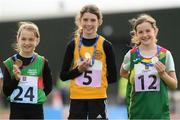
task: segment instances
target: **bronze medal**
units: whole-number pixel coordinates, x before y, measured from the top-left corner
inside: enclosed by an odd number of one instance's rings
[[[16,65],[19,67],[21,67],[23,64],[22,60],[18,59],[16,59],[15,64]]]

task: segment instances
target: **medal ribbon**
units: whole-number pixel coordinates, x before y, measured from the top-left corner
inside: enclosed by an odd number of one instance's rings
[[[99,38],[99,35],[97,35],[96,38],[96,40],[94,44],[94,49],[92,57],[92,65],[93,65],[95,60],[96,48],[97,42]],[[83,59],[80,53],[80,51],[82,44],[83,37],[81,36],[80,35],[80,39],[78,47],[79,56],[81,61],[83,61]]]
[[[147,67],[152,66],[154,66],[154,64],[145,62],[142,61],[139,49],[140,48],[136,48],[136,51],[138,55],[138,58],[142,64],[143,64]],[[160,60],[160,46],[157,45],[157,56]]]
[[[36,55],[37,54],[33,53],[30,63],[32,63],[35,59]],[[16,53],[13,57],[14,57],[16,62],[17,58],[18,60],[17,55]]]

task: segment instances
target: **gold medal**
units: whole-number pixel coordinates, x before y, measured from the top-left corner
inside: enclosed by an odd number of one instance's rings
[[[90,59],[91,57],[90,53],[88,52],[86,52],[85,55],[85,59]]]
[[[159,61],[158,56],[157,58],[156,56],[151,59],[152,64],[154,64]]]
[[[15,64],[16,65],[19,67],[20,67],[24,64],[23,63],[20,59],[16,59]]]

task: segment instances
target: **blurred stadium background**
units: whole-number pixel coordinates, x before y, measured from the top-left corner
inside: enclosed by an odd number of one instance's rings
[[[40,54],[45,56],[49,61],[53,76],[54,88],[47,101],[45,104],[45,119],[66,119],[68,114],[68,105],[69,101],[68,86],[68,82],[61,82],[59,79],[59,74],[67,42],[71,40],[73,32],[75,28],[74,23],[74,17],[84,4],[95,4],[103,11],[103,25],[99,28],[99,33],[105,36],[113,44],[115,52],[117,65],[117,71],[119,71],[120,65],[126,52],[130,49],[129,45],[130,39],[129,33],[131,29],[131,25],[127,21],[141,13],[147,13],[153,16],[157,20],[157,24],[159,28],[158,40],[158,44],[167,48],[171,51],[175,61],[177,78],[180,79],[180,58],[179,53],[180,49],[179,45],[180,41],[180,30],[179,32],[180,24],[180,0],[125,0],[88,0],[31,0],[27,1],[23,0],[0,0],[0,57],[1,63],[15,52],[11,46],[15,39],[17,28],[17,22],[22,21],[31,21],[35,23],[39,26],[41,37],[41,41],[36,51]],[[127,119],[127,113],[124,101],[125,84],[124,80],[119,80],[117,84],[109,85],[108,92],[108,114],[110,119]],[[178,90],[169,92],[170,94],[171,111],[172,119],[180,119],[180,92],[179,94],[180,86],[179,88],[180,82],[179,81]],[[0,119],[8,119],[9,107],[3,95],[0,95]],[[117,79],[120,79],[119,75]]]

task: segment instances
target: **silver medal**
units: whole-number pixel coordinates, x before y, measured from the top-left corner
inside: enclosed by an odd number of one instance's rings
[[[159,61],[158,56],[157,58],[156,56],[151,59],[152,64],[154,64]]]

